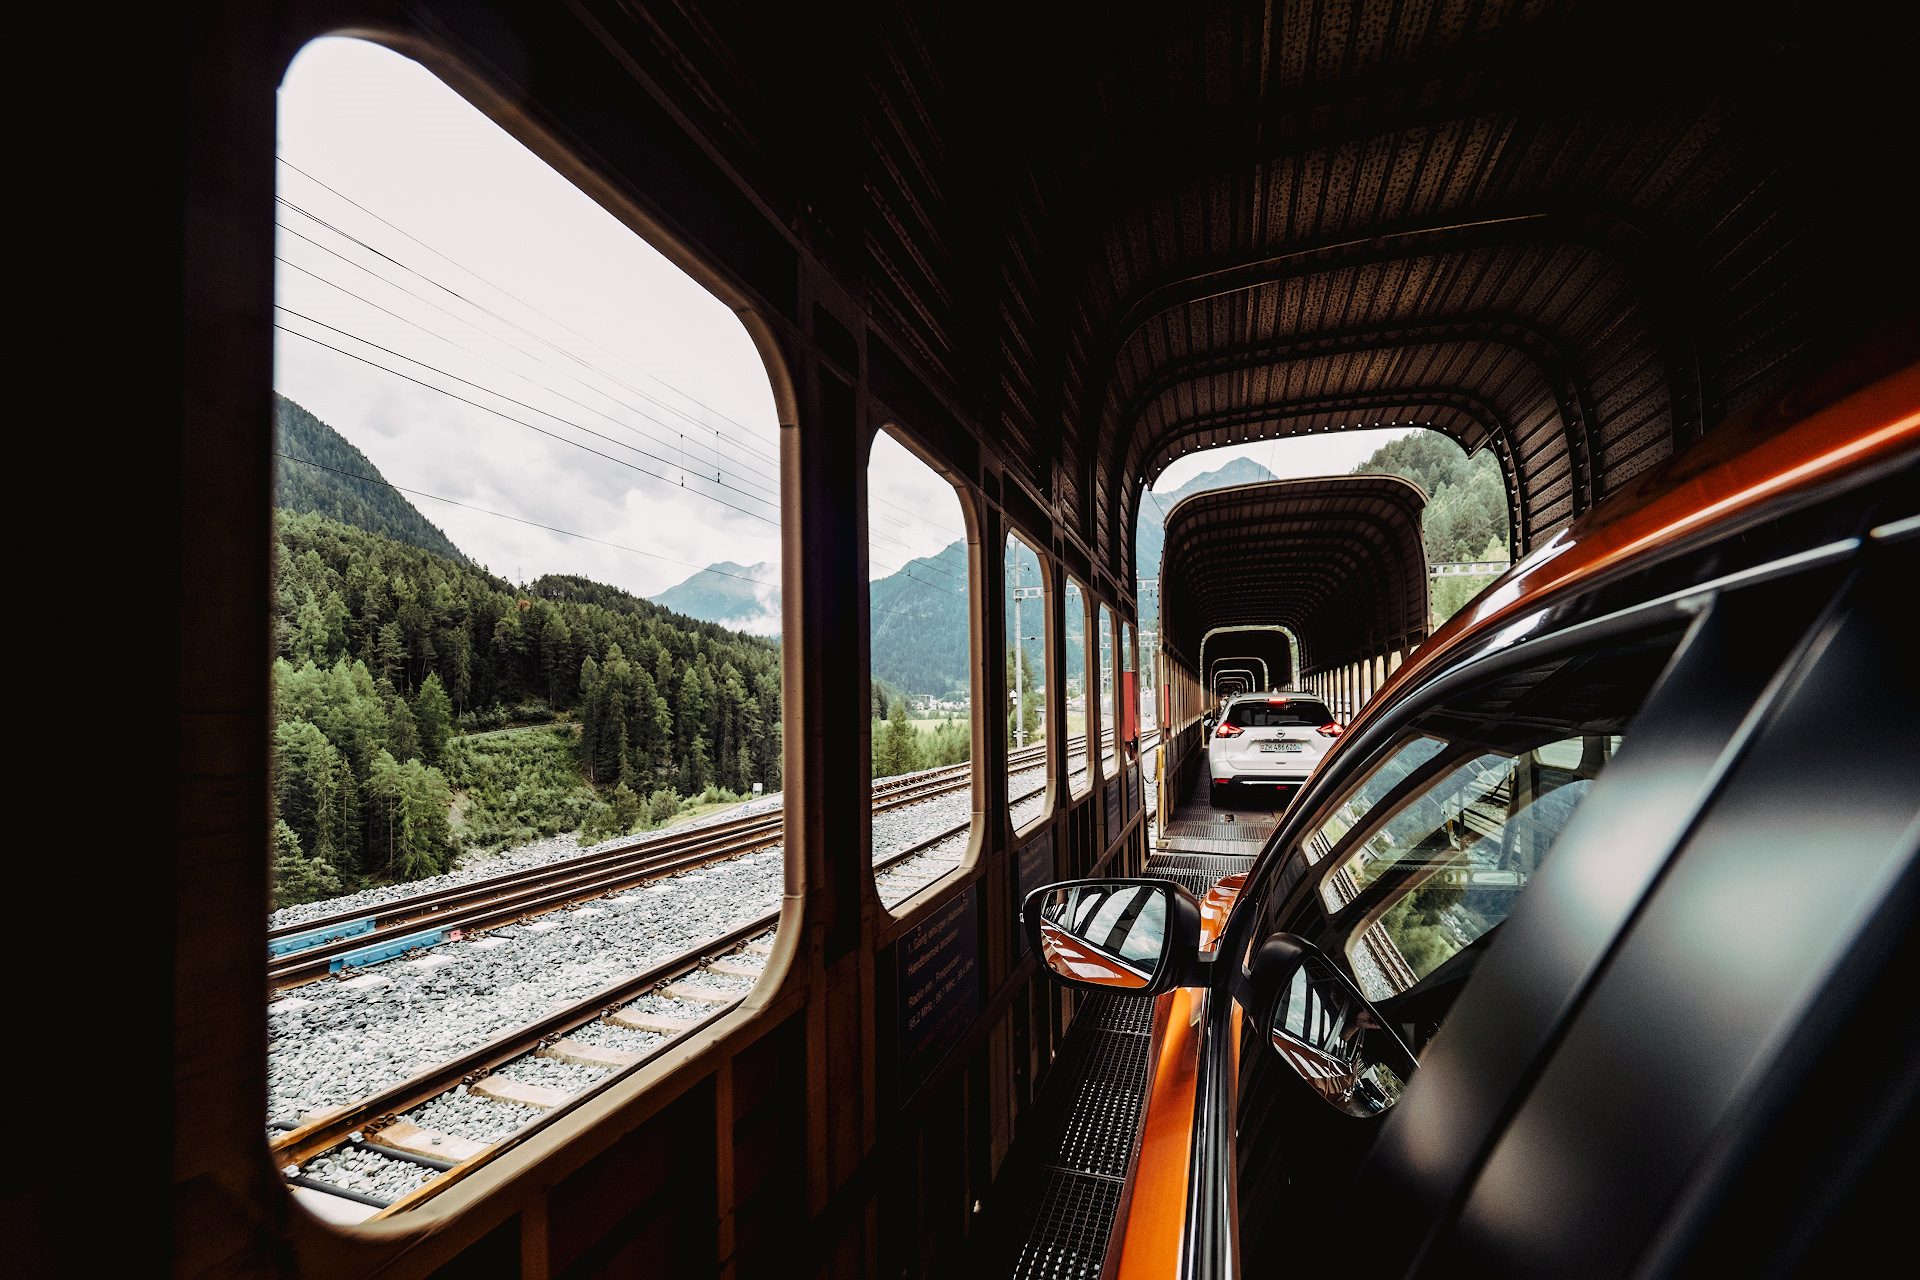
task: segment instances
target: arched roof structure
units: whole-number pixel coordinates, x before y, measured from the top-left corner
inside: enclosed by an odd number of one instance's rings
[[[1426,637],[1428,626],[1428,570],[1420,530],[1426,495],[1418,485],[1397,476],[1370,474],[1286,480],[1205,492],[1184,499],[1168,513],[1161,576],[1163,587],[1162,643],[1191,665],[1197,665],[1201,640],[1216,627],[1285,626],[1298,640],[1301,675],[1397,649],[1407,651]]]
[[[889,0],[856,8],[647,4],[493,9],[423,0],[414,40],[444,50],[506,103],[535,103],[530,127],[590,161],[595,182],[775,325],[790,325],[824,363],[1027,532],[1125,606],[1135,577],[1133,536],[1144,491],[1171,461],[1206,447],[1390,425],[1424,425],[1500,459],[1518,554],[1734,412],[1805,376],[1910,302],[1917,283],[1904,186],[1915,122],[1908,63],[1919,20],[1912,5],[1540,0],[1208,0],[1196,4],[1052,6]],[[396,18],[373,0],[299,2],[313,29],[337,29],[362,7]],[[801,417],[831,391],[807,374]]]

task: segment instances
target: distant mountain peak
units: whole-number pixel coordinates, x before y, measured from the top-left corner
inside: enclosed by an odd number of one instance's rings
[[[746,565],[724,560],[701,570],[648,600],[685,616],[756,635],[776,635],[781,629],[781,598],[779,565],[768,562]]]

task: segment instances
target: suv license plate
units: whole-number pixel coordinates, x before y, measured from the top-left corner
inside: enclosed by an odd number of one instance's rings
[[[1300,753],[1304,748],[1304,744],[1296,741],[1271,741],[1260,744],[1260,751],[1267,753]]]

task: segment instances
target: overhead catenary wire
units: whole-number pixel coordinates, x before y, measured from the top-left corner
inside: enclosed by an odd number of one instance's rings
[[[691,414],[623,381],[619,376],[572,352],[436,280],[419,269],[392,256],[347,231],[329,224],[282,195],[275,197],[281,203],[454,296],[508,324],[568,358],[611,379],[676,416],[698,422]],[[373,210],[282,157],[277,157],[280,163],[507,299],[617,361],[619,356],[410,233]],[[635,368],[637,372],[699,408],[750,435],[759,435],[755,430],[649,372]]]
[[[361,343],[383,353],[467,386],[487,395],[491,395],[534,413],[547,417],[602,440],[616,447],[628,449],[652,460],[665,467],[672,467],[672,461],[611,438],[556,414],[449,372],[427,362],[386,347],[288,307],[282,305],[279,309],[300,320],[340,335],[348,340]],[[447,390],[381,364],[356,353],[348,351],[284,325],[278,325],[280,330],[384,371],[478,408],[495,415],[576,446],[602,457],[608,457],[575,441],[568,440],[489,406],[483,405]],[[895,572],[908,571],[916,560],[925,562],[921,567],[945,577],[954,582],[964,581],[961,576],[947,570],[938,564],[935,557],[911,557]],[[741,490],[722,482],[722,486],[745,497],[777,506],[777,501]],[[745,514],[756,515],[706,494],[702,494],[696,489],[696,494]],[[671,479],[635,466],[634,469],[671,484]],[[955,592],[928,582],[933,589],[941,590],[944,594],[964,596],[964,592]],[[895,539],[886,538],[904,550],[910,552],[911,548]],[[630,467],[633,465],[620,459],[607,459]],[[906,572],[907,577],[916,581],[926,581],[917,578],[910,572]]]
[[[372,276],[381,283],[400,292],[406,296],[435,309],[441,313],[468,327],[489,340],[503,343],[508,349],[535,361],[543,366],[575,381],[592,393],[604,397],[613,403],[643,417],[661,427],[671,429],[663,422],[635,406],[622,402],[618,396],[613,395],[606,390],[554,366],[551,362],[543,359],[535,353],[531,352],[496,333],[474,324],[469,318],[461,316],[430,300],[422,297],[418,294],[384,275],[346,257],[328,246],[322,244],[298,230],[283,223],[281,229],[356,269]],[[575,363],[610,377],[605,370],[600,369],[589,361],[582,360],[576,354],[561,347],[492,310],[456,290],[452,289],[415,268],[397,259],[349,232],[291,201],[283,197],[280,202],[297,214],[357,245],[385,261],[389,262],[412,275],[423,280],[452,297],[481,312],[505,323],[564,356]],[[616,446],[630,449],[644,457],[648,457],[663,466],[672,466],[676,460],[670,460],[612,439],[567,418],[494,389],[439,368],[428,362],[370,341],[339,327],[300,312],[289,307],[284,309],[293,315],[307,322],[330,330],[352,340],[364,343],[393,357],[427,369],[473,388],[487,395],[495,396],[532,412],[540,414],[604,440]],[[473,349],[455,341],[446,335],[438,332],[409,317],[403,315],[350,289],[336,280],[332,280],[282,256],[280,260],[290,267],[301,272],[320,283],[334,289],[363,304],[371,307],[425,334],[437,341],[442,342],[477,358],[484,360],[488,358]],[[555,388],[530,377],[522,371],[509,368],[505,370],[508,374],[580,408],[607,419],[623,430],[629,431],[641,439],[652,440],[661,444],[669,443],[624,422],[603,410],[597,409]],[[360,208],[370,216],[384,223],[402,235],[453,265],[473,276],[484,284],[521,305],[527,305],[485,279],[424,242],[388,222],[343,194],[333,191],[342,199]],[[913,511],[882,498],[877,500],[909,519],[944,533],[949,531]],[[702,432],[712,428],[672,406],[663,404],[657,397],[649,396],[644,392],[629,386],[628,389],[669,412],[674,412],[685,418]],[[769,501],[769,505],[774,505],[771,501],[738,486],[727,484],[720,474],[716,474],[715,482],[737,493],[763,501]],[[891,543],[901,551],[911,555],[914,548],[902,539],[881,532],[880,537],[883,541]],[[956,582],[961,581],[960,577],[947,571],[938,565],[929,563],[925,567],[932,572]],[[729,421],[724,415],[694,400],[693,403]],[[893,520],[889,522],[897,529],[905,530],[905,521]],[[529,309],[558,325],[560,323],[533,308]],[[724,463],[720,463],[716,451],[716,462],[721,473],[725,470]],[[303,175],[323,186],[327,185],[301,171]],[[678,394],[686,394],[656,378]],[[738,475],[741,480],[749,480],[746,475]],[[367,361],[377,367],[382,367],[375,362]],[[311,338],[311,335],[298,335],[303,336]],[[694,399],[688,395],[689,401]],[[679,438],[684,440],[684,434]],[[288,165],[297,169],[297,166]],[[576,337],[582,336],[575,333]],[[566,329],[564,325],[559,326]]]
[[[519,419],[502,411],[466,398],[448,390],[333,345],[313,336],[276,324],[278,330],[428,389],[618,465],[676,487],[743,515],[771,524],[779,523],[762,514],[739,507],[720,498],[692,489],[624,459],[605,454],[585,444]]]
[[[390,356],[403,360],[451,380],[473,388],[478,391],[505,401],[518,407],[547,417],[616,447],[626,449],[667,466],[673,466],[672,461],[620,441],[547,410],[538,407],[437,367],[428,363],[360,337],[323,321],[318,320],[276,303],[277,309],[308,323],[317,325],[352,341],[358,342]],[[722,481],[717,480],[713,482],[748,499],[761,501],[778,508],[779,502],[777,495],[770,499],[726,484]],[[312,335],[302,334],[276,322],[276,328],[283,332],[289,332],[313,341]],[[386,368],[372,361],[363,361],[379,368]],[[536,430],[540,429],[524,422],[520,424]],[[509,418],[509,420],[517,422],[521,420]]]
[[[526,336],[572,363],[600,375],[663,410],[689,422],[700,436],[711,429],[718,437],[724,433],[685,410],[628,383],[619,376],[426,273],[282,195],[278,202],[294,213],[454,299]],[[664,429],[673,429],[639,407],[626,403],[605,389],[559,367],[501,334],[492,331],[407,288],[403,284],[346,256],[283,222],[279,228],[371,277],[388,287],[461,323],[486,339],[503,344],[507,348],[575,382],[593,394],[598,395]],[[401,352],[289,307],[282,307],[289,315],[437,375],[546,418],[670,468],[676,462],[612,438],[568,418]],[[484,405],[352,351],[348,351],[283,324],[278,327],[286,333],[444,395],[448,397],[611,461],[668,483],[673,480],[621,459],[609,457],[590,447],[527,422],[491,406]],[[311,174],[282,158],[286,166],[505,298],[615,359],[620,359],[595,342],[519,298]],[[286,265],[449,346],[485,361],[489,358],[437,331],[282,256],[280,260]],[[915,574],[916,567],[957,583],[965,580],[937,563],[937,555],[926,557],[911,557],[893,575],[946,595],[963,598],[966,592],[950,590]],[[506,373],[580,408],[604,418],[641,439],[667,444],[657,437],[622,422],[610,414],[531,377],[519,369],[505,368]],[[754,436],[752,429],[643,369],[638,372],[702,410]],[[713,483],[749,499],[777,506],[779,502],[727,483],[717,475]],[[878,500],[912,520],[944,533],[939,525],[901,506],[882,499]],[[767,518],[696,490],[696,494],[734,511],[762,519]],[[911,554],[913,548],[902,540],[882,533],[882,539]],[[659,555],[662,560],[728,576],[721,572]],[[495,512],[486,513],[542,528],[552,527]],[[592,541],[601,541],[556,529],[552,531]],[[620,548],[644,555],[657,555],[631,548]],[[894,520],[894,528],[905,529],[904,521]],[[435,501],[453,501],[422,493]],[[755,454],[744,455],[751,461],[761,461]],[[311,460],[295,459],[313,465]]]
[[[684,436],[684,432],[636,407],[623,402],[617,397],[594,385],[543,360],[539,356],[513,344],[508,340],[476,324],[471,320],[415,292],[328,246],[282,223],[280,229],[390,288],[431,308],[468,327],[481,336],[500,343],[519,354],[535,361],[590,390],[605,397],[614,403],[657,425],[663,430],[675,431],[677,435]],[[279,261],[370,306],[380,309],[452,345],[459,346],[449,338],[403,317],[356,293],[337,282],[320,275],[310,269],[291,262],[283,256],[276,255]],[[746,451],[737,456],[757,462],[762,460],[757,453]],[[777,478],[777,469],[769,468],[764,478]],[[534,383],[558,395],[564,394],[542,384]],[[710,429],[704,424],[692,423],[703,432]],[[469,352],[484,361],[490,358]],[[523,374],[515,373],[530,382],[534,381]],[[639,434],[635,428],[627,427]]]
[[[549,368],[555,368],[549,363],[541,360],[538,356],[519,347],[515,346],[509,341],[503,338],[499,334],[492,333],[464,317],[460,316],[444,307],[440,306],[429,299],[424,298],[394,281],[373,270],[362,263],[358,263],[334,249],[324,244],[283,223],[278,224],[280,229],[314,247],[322,252],[326,253],[342,262],[359,270],[391,288],[393,288],[411,298],[435,309],[457,321],[466,324],[476,332],[487,338],[500,342],[519,354],[540,363],[544,364]],[[555,371],[566,377],[572,377],[574,381],[594,392],[603,396],[631,412],[643,418],[660,426],[663,430],[671,430],[675,431],[677,439],[676,444],[683,446],[687,432],[679,430],[655,417],[643,410],[631,405],[626,404],[614,396],[607,392],[602,388],[596,387],[582,379],[567,373],[563,370],[555,369]],[[486,314],[495,315],[495,319],[501,319],[504,323],[512,324],[512,322],[491,312],[487,312],[482,308],[466,299],[462,298],[457,292],[448,290],[429,279],[429,283],[434,283],[435,287],[440,288],[451,296],[458,298],[462,301],[467,301],[477,309],[481,310]],[[330,281],[307,269],[304,273],[347,293],[351,296],[358,298],[359,296],[336,282]],[[720,434],[717,429],[709,427],[705,424],[702,424],[690,418],[686,419],[697,429],[696,434],[701,435],[704,439],[704,432],[711,430],[715,431],[716,439],[720,439]],[[537,382],[530,378],[526,378],[524,374],[520,374],[516,371],[508,370],[539,387],[553,394],[558,395],[570,399],[561,392]],[[724,470],[723,465],[720,461],[721,455],[720,445],[716,444],[713,446],[713,455],[716,468]],[[646,433],[642,432],[628,424],[621,424],[623,429],[631,431],[635,434],[645,438],[649,438]],[[738,456],[750,459],[757,457],[750,451],[741,452]],[[442,341],[448,342],[449,345],[459,346],[443,335],[433,334]],[[381,254],[379,250],[368,247],[371,252],[386,259],[387,255]],[[370,302],[370,300],[362,298],[360,300],[370,305],[378,307],[379,304]],[[668,442],[658,437],[650,437],[664,445]],[[498,362],[490,359],[489,363],[497,366]],[[611,416],[597,410],[593,412],[601,412],[602,416]],[[753,478],[742,475],[741,479],[748,479]],[[280,256],[279,260],[285,262],[286,258]],[[432,335],[432,330],[424,330]],[[484,361],[488,357],[480,356]],[[402,358],[412,359],[412,357],[403,357]],[[326,226],[325,222],[319,225]],[[404,268],[404,264],[395,264],[400,265]],[[523,328],[521,332],[527,332]],[[773,473],[769,472],[769,478]],[[478,357],[478,353],[469,353],[477,355]],[[403,318],[396,315],[396,318]],[[555,347],[556,350],[563,350]],[[387,258],[391,262],[393,259]],[[425,363],[421,362],[416,361],[416,363]],[[390,311],[389,314],[395,314]],[[683,418],[687,415],[681,415]],[[549,343],[550,346],[554,345]]]
[[[349,288],[283,256],[276,256],[281,264],[306,276],[318,283],[335,290],[363,305],[381,312],[437,341],[452,347],[488,364],[530,385],[597,415],[640,437],[664,444],[669,443],[661,437],[641,430],[621,420],[607,411],[590,405],[521,371],[502,364],[495,359],[423,324],[417,320],[393,310]],[[672,429],[641,410],[628,405],[598,388],[574,378],[579,383],[589,391],[603,396],[622,408],[626,409],[665,429]],[[504,341],[458,316],[412,293],[406,295],[434,307],[455,320],[468,325],[483,336],[499,341]],[[736,477],[744,481],[759,482],[759,477],[746,475],[736,467]],[[549,363],[540,361],[542,365],[565,377],[573,377]],[[509,344],[510,349],[537,361],[539,357]],[[744,454],[735,456],[754,461],[759,461],[756,455]],[[282,304],[277,304],[288,310],[293,310]],[[349,265],[360,266],[349,261]],[[376,275],[376,279],[385,279]]]
[[[682,411],[620,381],[616,376],[535,333],[460,293],[435,280],[407,264],[402,262],[347,231],[329,222],[283,196],[278,199],[283,205],[320,226],[359,246],[434,286],[472,307],[509,325],[574,362],[612,379],[622,386],[652,403],[659,405],[664,410],[681,416],[702,430],[712,429],[709,425],[701,422]],[[666,429],[671,429],[667,424],[633,405],[626,404],[605,390],[559,368],[535,354],[509,341],[474,324],[467,318],[459,316],[443,307],[419,296],[396,282],[371,270],[363,264],[354,262],[328,247],[323,245],[293,228],[281,223],[283,229],[322,250],[338,258],[357,269],[372,275],[383,283],[402,292],[412,298],[436,309],[490,339],[501,342],[520,354],[536,361],[555,372],[571,378],[594,393],[600,395]],[[501,294],[557,325],[564,330],[597,347],[596,343],[528,304],[438,250],[385,219],[296,166],[287,161],[288,166],[364,212],[413,242],[475,278]],[[281,256],[280,261],[323,284],[338,290],[357,300],[397,319],[435,338],[481,359],[487,358],[409,318],[402,315],[337,283]],[[595,409],[566,394],[539,382],[516,370],[507,370],[513,375],[590,412],[597,413],[611,421],[619,421],[603,411]],[[946,532],[941,526],[916,512],[883,498],[873,499],[884,504],[908,518],[934,529]],[[645,374],[673,390],[701,408],[751,433],[750,429],[691,396],[650,374]],[[650,437],[627,424],[619,423],[622,427],[646,438],[658,439],[658,437]],[[761,462],[757,455],[747,454],[747,459]]]
[[[617,360],[621,357],[501,287],[342,192],[282,156],[276,156],[278,162],[369,216],[505,297]],[[648,378],[709,413],[752,434],[754,429],[716,409],[654,374],[644,370],[635,369],[642,376]],[[686,416],[682,411],[663,405],[668,410]]]

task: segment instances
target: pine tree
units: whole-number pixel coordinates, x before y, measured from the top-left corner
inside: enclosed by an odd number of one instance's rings
[[[284,821],[276,821],[273,832],[273,902],[276,907],[292,906],[336,896],[343,892],[341,882],[330,862],[318,853],[310,858],[303,854],[298,836]]]
[[[380,627],[374,652],[375,660],[372,666],[381,679],[393,680],[404,671],[406,652],[399,624],[390,622]]]
[[[393,695],[388,711],[389,723],[386,747],[397,760],[404,761],[419,759],[422,749],[417,725],[413,714],[406,701],[397,695]]]
[[[413,704],[413,716],[417,729],[422,757],[428,764],[437,765],[442,763],[451,734],[451,703],[436,672],[427,676],[423,682]]]
[[[336,864],[344,869],[360,866],[362,839],[360,811],[360,786],[354,774],[351,761],[344,753],[339,753],[336,772],[335,799],[337,818],[332,842]]]
[[[917,733],[909,722],[905,700],[895,700],[885,725],[882,744],[878,752],[874,773],[876,777],[889,777],[916,771],[921,767],[916,743]]]

